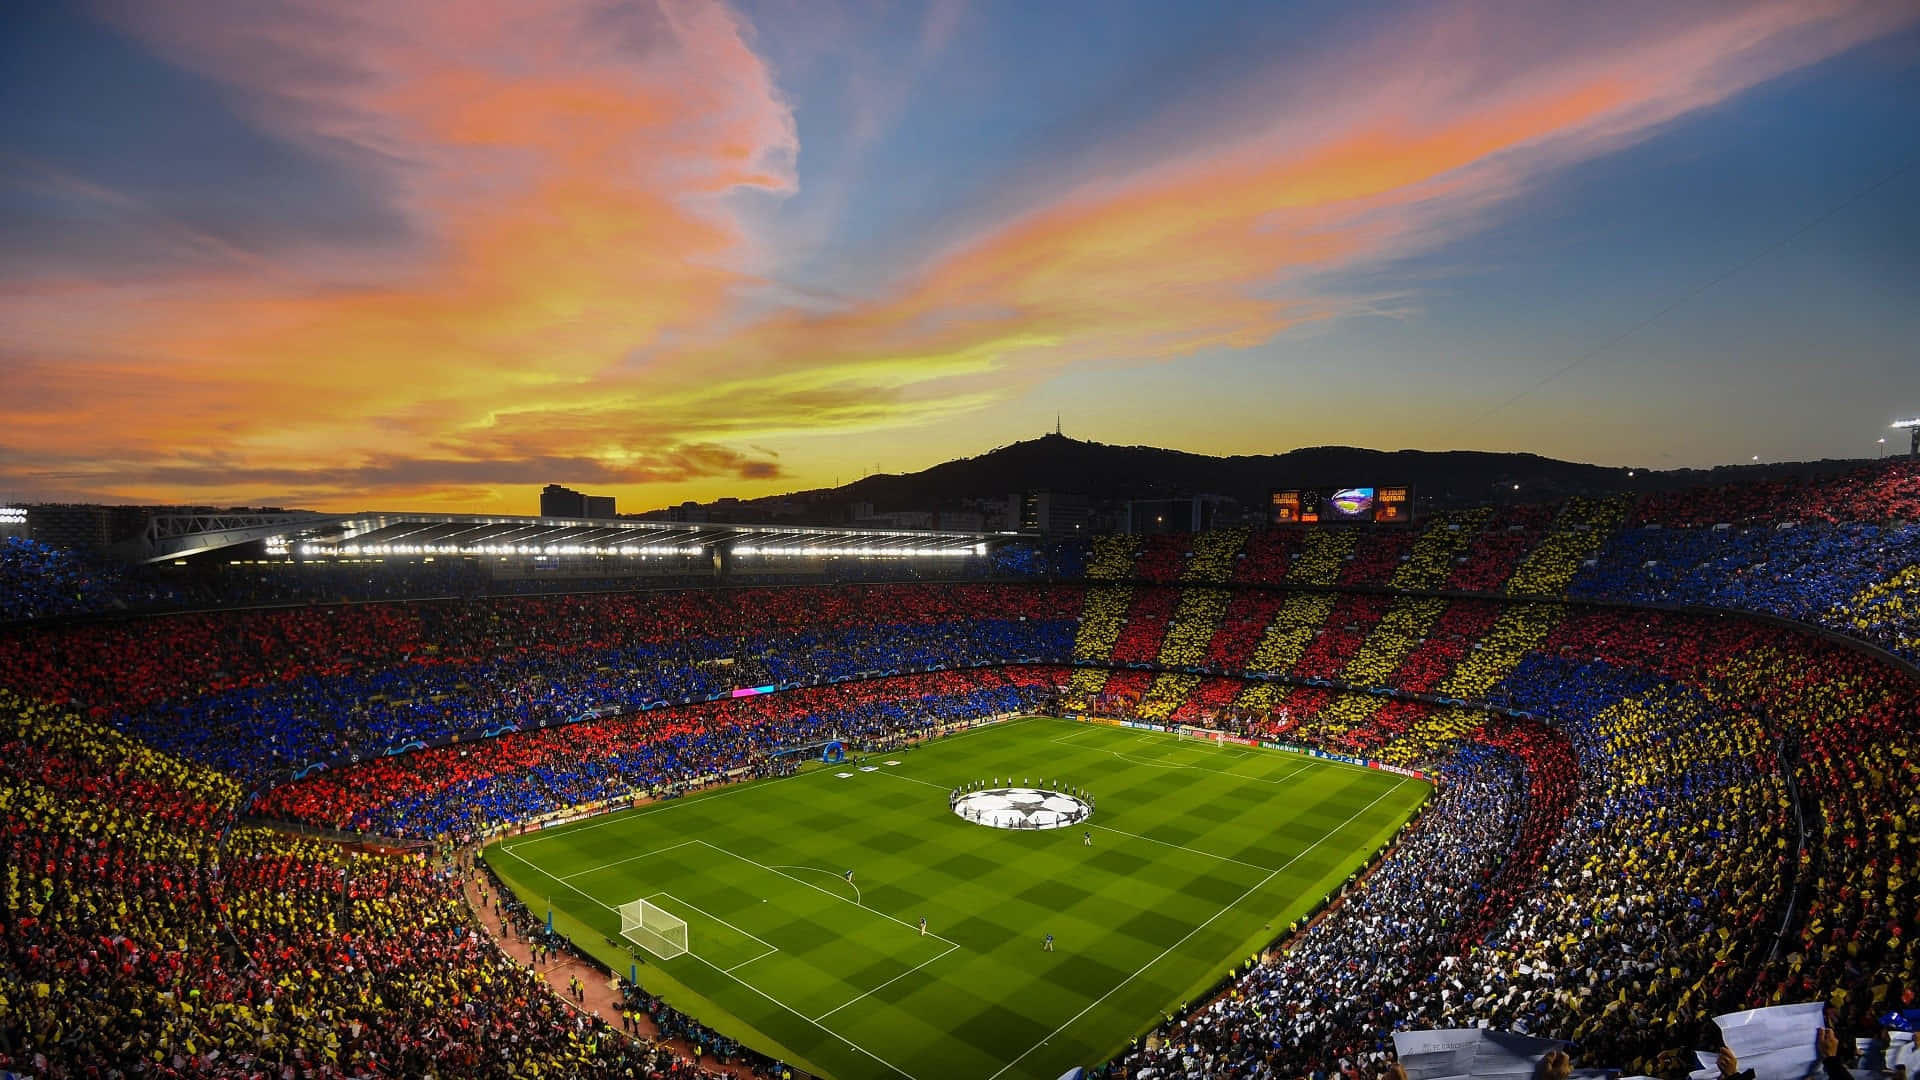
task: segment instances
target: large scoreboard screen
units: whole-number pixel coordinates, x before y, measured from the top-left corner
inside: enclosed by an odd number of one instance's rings
[[[1333,523],[1402,523],[1412,520],[1411,490],[1406,484],[1397,486],[1283,489],[1271,491],[1269,523],[1279,525]]]

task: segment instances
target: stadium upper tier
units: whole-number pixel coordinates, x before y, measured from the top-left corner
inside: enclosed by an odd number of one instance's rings
[[[454,883],[407,860],[350,853],[234,824],[241,811],[389,835],[463,838],[581,807],[617,806],[734,771],[764,775],[831,732],[880,743],[1046,702],[1162,723],[1191,723],[1422,770],[1440,792],[1363,884],[1126,1062],[1179,1075],[1299,1075],[1346,1061],[1373,1075],[1393,1029],[1480,1023],[1572,1039],[1583,1061],[1650,1071],[1660,1051],[1692,1046],[1706,1017],[1743,1006],[1825,998],[1851,1035],[1920,990],[1914,821],[1920,819],[1920,684],[1909,667],[1836,634],[1722,613],[1592,605],[1587,599],[1694,603],[1791,616],[1914,656],[1915,469],[1901,463],[1801,489],[1479,510],[1401,530],[1225,531],[1194,536],[1107,537],[1051,558],[1071,582],[797,586],[449,599],[29,624],[0,633],[0,862],[7,866],[0,1067],[62,1077],[170,1049],[173,1074],[236,1077],[325,1059],[338,1075],[404,1073],[435,1053],[472,1054],[475,1075],[677,1075],[682,1067],[605,1029],[558,1022],[561,1008],[473,935]],[[456,992],[500,1017],[476,1038],[457,1028]]]
[[[1405,527],[1303,527],[1141,537],[1113,536],[1040,547],[999,538],[981,555],[984,534],[945,534],[944,549],[967,554],[946,560],[797,556],[742,558],[738,582],[917,579],[929,575],[1004,580],[1209,582],[1375,587],[1707,606],[1763,613],[1810,622],[1920,661],[1920,463],[1900,458],[1814,481],[1709,487],[1678,492],[1487,508],[1441,514]],[[21,540],[2,539],[0,551],[0,620],[147,609],[439,596],[613,590],[715,582],[710,556],[660,556],[665,562],[686,562],[687,573],[646,578],[573,568],[567,573],[497,575],[481,559],[418,555],[372,563],[249,564],[187,579],[100,563]],[[373,546],[428,547],[447,539],[450,518],[390,521],[359,539]],[[854,530],[815,550],[870,546],[907,550],[914,534],[869,534]],[[770,533],[744,548],[807,550],[790,535]],[[515,542],[511,535],[492,533],[493,547]]]

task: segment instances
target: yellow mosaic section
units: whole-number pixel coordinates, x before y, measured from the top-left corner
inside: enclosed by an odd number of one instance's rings
[[[1230,580],[1235,566],[1235,558],[1245,543],[1249,531],[1243,527],[1201,533],[1194,538],[1191,557],[1181,576],[1182,581],[1218,583],[1225,583]]]
[[[1829,623],[1849,626],[1861,636],[1912,653],[1920,650],[1920,637],[1912,629],[1920,626],[1920,565],[1913,565],[1854,594],[1844,606],[1833,608],[1825,618]],[[1883,634],[1881,630],[1892,626],[1893,634]]]
[[[1339,674],[1342,680],[1359,686],[1370,687],[1385,685],[1415,645],[1432,629],[1446,609],[1447,601],[1439,598],[1408,597],[1396,600]],[[1370,720],[1390,699],[1367,694],[1341,694],[1321,713],[1321,725],[1329,735],[1342,734]]]
[[[1494,512],[1488,506],[1461,512],[1452,512],[1440,515],[1431,520],[1412,545],[1408,560],[1396,569],[1389,582],[1392,587],[1403,589],[1433,589],[1441,587],[1454,568],[1456,559],[1464,554]]]
[[[1091,556],[1086,571],[1087,579],[1109,581],[1130,579],[1133,575],[1133,563],[1137,547],[1137,538],[1129,535],[1102,535],[1094,538]]]
[[[1290,671],[1312,640],[1315,632],[1324,624],[1336,600],[1335,594],[1302,594],[1291,595],[1275,614],[1248,662],[1248,671],[1283,673]]]
[[[1554,523],[1554,527],[1536,548],[1522,560],[1507,583],[1507,592],[1526,595],[1563,595],[1582,561],[1592,556],[1625,518],[1631,506],[1631,496],[1613,496],[1604,498],[1575,497],[1568,499]]]
[[[1124,619],[1132,598],[1132,587],[1125,585],[1095,585],[1088,588],[1075,640],[1074,657],[1080,661],[1105,662],[1111,658],[1113,648],[1124,625]],[[1103,669],[1080,668],[1075,671],[1066,693],[1066,704],[1081,709],[1104,688],[1109,674]]]
[[[1487,634],[1480,639],[1480,647],[1469,652],[1435,690],[1437,695],[1474,700],[1483,699],[1497,683],[1512,671],[1528,651],[1538,646],[1565,616],[1566,609],[1560,604],[1528,604],[1513,607],[1501,614]]]
[[[1337,582],[1345,560],[1355,549],[1359,534],[1358,529],[1340,528],[1325,528],[1307,532],[1301,552],[1290,567],[1285,580],[1292,583],[1330,585]]]
[[[1197,674],[1177,672],[1164,672],[1157,675],[1140,702],[1138,712],[1144,718],[1156,721],[1165,721],[1173,714],[1199,684],[1202,677]]]
[[[1404,767],[1413,767],[1416,763],[1436,756],[1450,742],[1464,738],[1479,726],[1483,719],[1483,715],[1472,710],[1448,707],[1439,709],[1413,722],[1407,730],[1388,744],[1370,752],[1370,757]]]
[[[48,747],[97,767],[103,772],[137,775],[216,806],[232,806],[243,794],[238,784],[214,770],[157,752],[109,727],[88,721],[66,708],[30,699],[0,688],[0,741],[14,737],[28,744]]]
[[[1204,657],[1214,634],[1222,620],[1231,595],[1225,588],[1189,587],[1182,591],[1158,655],[1158,661],[1162,666],[1179,667],[1198,665]]]

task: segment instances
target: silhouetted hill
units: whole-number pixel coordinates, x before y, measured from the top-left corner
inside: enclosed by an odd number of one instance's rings
[[[1701,484],[1819,474],[1856,466],[1858,461],[1827,461],[1656,471],[1568,462],[1534,454],[1469,451],[1378,450],[1338,446],[1303,448],[1277,454],[1218,457],[1156,447],[1109,445],[1050,434],[912,473],[875,475],[832,489],[814,489],[778,498],[816,504],[871,503],[877,512],[946,509],[972,499],[1002,498],[1018,491],[1045,490],[1084,493],[1096,503],[1134,498],[1195,494],[1227,495],[1250,507],[1261,505],[1275,488],[1410,484],[1423,507],[1444,508],[1516,501],[1544,501],[1571,495],[1666,489]]]

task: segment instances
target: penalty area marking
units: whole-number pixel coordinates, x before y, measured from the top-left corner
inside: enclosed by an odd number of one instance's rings
[[[612,861],[558,878],[558,880],[567,881],[631,862],[641,860],[683,847],[691,845],[694,841],[683,841],[683,842],[621,859]]]
[[[767,868],[772,869],[779,868],[801,870],[817,873],[827,874],[847,885],[854,890],[856,904],[864,906],[860,891],[857,883],[846,879],[843,875],[832,870],[795,864],[770,864]]]
[[[789,1004],[734,973],[732,969],[719,966],[690,950],[687,955],[763,998],[842,1043],[908,1080],[918,1080],[914,1075],[852,1040],[802,1013]],[[618,909],[595,896],[564,880],[503,846],[502,850],[511,855],[533,870],[571,890],[588,900],[618,915]]]

